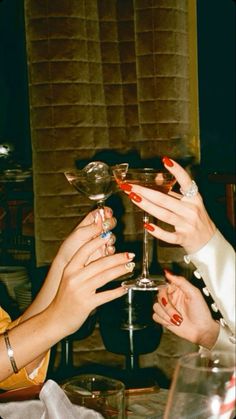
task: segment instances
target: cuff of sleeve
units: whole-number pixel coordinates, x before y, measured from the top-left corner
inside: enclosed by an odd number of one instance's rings
[[[188,255],[190,260],[197,268],[198,273],[201,275],[208,290],[227,324],[233,333],[235,329],[235,252],[232,246],[225,239],[219,231],[219,229],[205,246],[196,253]]]
[[[201,249],[194,253],[192,253],[188,255],[192,263],[196,264],[196,267],[199,263],[205,263],[208,265],[210,258],[209,260],[210,256],[214,261],[218,256],[219,255],[221,259],[225,256],[226,256],[226,261],[227,259],[229,254],[234,256],[234,251],[233,247],[229,244],[219,230],[216,230],[215,234],[212,237]],[[221,245],[224,243],[224,246]]]
[[[217,340],[214,345],[211,349],[210,351],[230,351],[234,352],[235,350],[235,344],[230,341],[231,331],[230,333],[229,329],[220,325],[219,334]],[[200,346],[200,352],[204,352],[209,351],[205,348]]]

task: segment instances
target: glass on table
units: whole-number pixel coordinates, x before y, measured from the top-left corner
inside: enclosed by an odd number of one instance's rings
[[[174,419],[178,418],[185,419],[230,419],[235,417],[235,389],[236,369],[235,356],[234,352],[212,352],[206,351],[206,353],[193,353],[182,356],[177,363],[169,393],[164,419]]]
[[[62,386],[62,388],[72,403],[92,409],[101,414],[103,418],[108,419],[112,418],[115,419],[124,419],[125,401],[125,386],[121,381],[107,377],[95,374],[82,374],[74,377],[65,382]]]

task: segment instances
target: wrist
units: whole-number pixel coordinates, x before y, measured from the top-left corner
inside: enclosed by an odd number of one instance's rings
[[[214,320],[212,322],[207,329],[207,331],[204,331],[199,338],[198,342],[197,343],[205,348],[209,350],[211,350],[215,344],[219,335],[220,330],[220,326],[218,322]]]

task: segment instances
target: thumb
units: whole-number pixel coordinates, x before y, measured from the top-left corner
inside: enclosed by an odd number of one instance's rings
[[[181,276],[177,276],[166,270],[165,271],[165,275],[169,283],[176,286],[188,297],[193,297],[195,288],[187,279]]]

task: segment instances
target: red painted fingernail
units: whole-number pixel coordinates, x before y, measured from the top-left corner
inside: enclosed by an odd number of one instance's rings
[[[142,201],[142,198],[140,196],[133,192],[132,192],[128,195],[130,199],[138,203]]]
[[[126,252],[126,255],[127,259],[132,260],[135,256],[135,254],[134,253]]]
[[[132,189],[132,185],[131,185],[127,183],[120,183],[119,186],[119,188],[125,191],[126,191],[130,192]]]
[[[155,229],[152,225],[148,223],[144,223],[144,228],[149,231],[153,232]]]
[[[167,268],[164,268],[164,273],[171,274],[173,274],[171,270]]]
[[[174,324],[176,326],[180,326],[181,322],[176,321],[175,319],[171,318],[170,320],[172,324]]]
[[[163,297],[162,296],[161,301],[164,307],[167,305],[167,300]]]
[[[172,161],[167,157],[166,156],[162,158],[162,160],[163,164],[169,167],[173,167],[174,165]]]
[[[180,323],[184,320],[183,319],[180,315],[176,314],[174,314],[173,317],[173,319]]]

